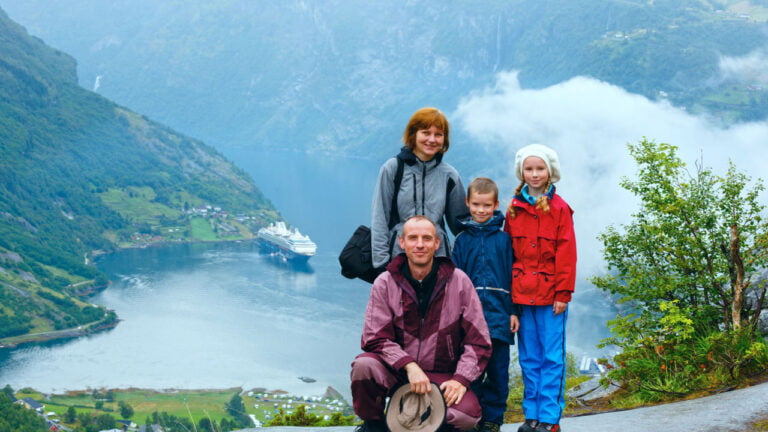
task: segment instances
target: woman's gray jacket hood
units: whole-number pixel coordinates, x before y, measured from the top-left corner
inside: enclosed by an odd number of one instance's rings
[[[441,241],[437,256],[449,256],[450,245],[445,226],[455,235],[462,230],[458,220],[469,215],[465,200],[466,193],[458,172],[450,165],[442,162],[442,153],[437,154],[432,160],[425,162],[418,159],[409,148],[404,147],[398,155],[386,161],[380,170],[372,204],[372,220],[371,224],[373,265],[378,268],[387,264],[391,258],[402,252],[396,238],[400,232],[404,221],[415,215],[424,215],[436,224]],[[388,229],[394,188],[394,181],[397,169],[397,158],[404,162],[403,176],[397,198],[397,207],[399,214],[399,220],[392,230]]]

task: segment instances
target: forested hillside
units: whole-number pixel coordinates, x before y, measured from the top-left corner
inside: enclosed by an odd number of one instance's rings
[[[498,72],[517,70],[524,88],[544,88],[578,76],[590,76],[655,100],[665,99],[675,105],[716,118],[725,124],[764,119],[768,113],[765,68],[767,0],[468,0],[445,2],[426,0],[361,3],[355,0],[255,2],[211,2],[200,0],[139,0],[128,2],[26,0],[0,0],[11,15],[36,35],[79,59],[82,85],[222,149],[234,146],[265,146],[379,157],[391,154],[409,114],[427,103],[451,111],[466,95],[492,85]]]
[[[255,228],[277,218],[277,213],[249,177],[210,147],[153,122],[78,86],[74,59],[45,45],[11,20],[0,9],[0,339],[29,333],[74,329],[69,336],[114,322],[114,314],[84,301],[80,296],[105,285],[107,281],[90,263],[93,253],[153,241],[188,240],[205,235],[210,239],[248,238]],[[195,221],[203,221],[204,233],[194,232]]]

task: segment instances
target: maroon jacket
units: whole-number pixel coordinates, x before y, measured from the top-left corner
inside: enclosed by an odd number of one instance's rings
[[[516,209],[516,217],[511,219],[508,213],[504,230],[510,235],[515,257],[512,273],[512,293],[513,303],[524,305],[552,305],[555,301],[570,302],[575,286],[576,264],[577,259],[576,244],[572,215],[573,211],[559,195],[554,194],[549,202],[550,211],[545,213],[528,203],[515,197],[511,204]]]
[[[454,374],[452,378],[467,387],[482,373],[491,354],[491,342],[488,329],[483,316],[482,306],[469,277],[455,266],[448,257],[435,257],[435,265],[439,266],[437,273],[437,281],[424,317],[420,316],[416,293],[400,270],[408,261],[403,253],[392,261],[374,283],[366,312],[361,342],[362,350],[377,353],[386,364],[396,370],[415,360],[425,372]]]

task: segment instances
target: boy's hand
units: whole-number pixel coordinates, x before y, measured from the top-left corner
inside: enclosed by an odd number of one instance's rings
[[[520,323],[518,317],[515,315],[510,315],[510,332],[515,333],[519,330]]]

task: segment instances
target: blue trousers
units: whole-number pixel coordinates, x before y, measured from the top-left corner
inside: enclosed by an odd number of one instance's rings
[[[565,407],[566,343],[565,334],[568,310],[555,316],[552,305],[544,306],[533,306],[521,305],[519,318],[520,322],[520,329],[518,333],[518,347],[519,359],[524,385],[522,408],[526,419],[535,419],[543,423],[558,424]]]
[[[472,383],[472,390],[478,397],[482,410],[482,421],[492,422],[498,424],[503,424],[504,416],[507,406],[507,401],[509,390],[509,379],[510,345],[507,343],[496,339],[492,339],[492,353],[485,371],[477,380]]]

